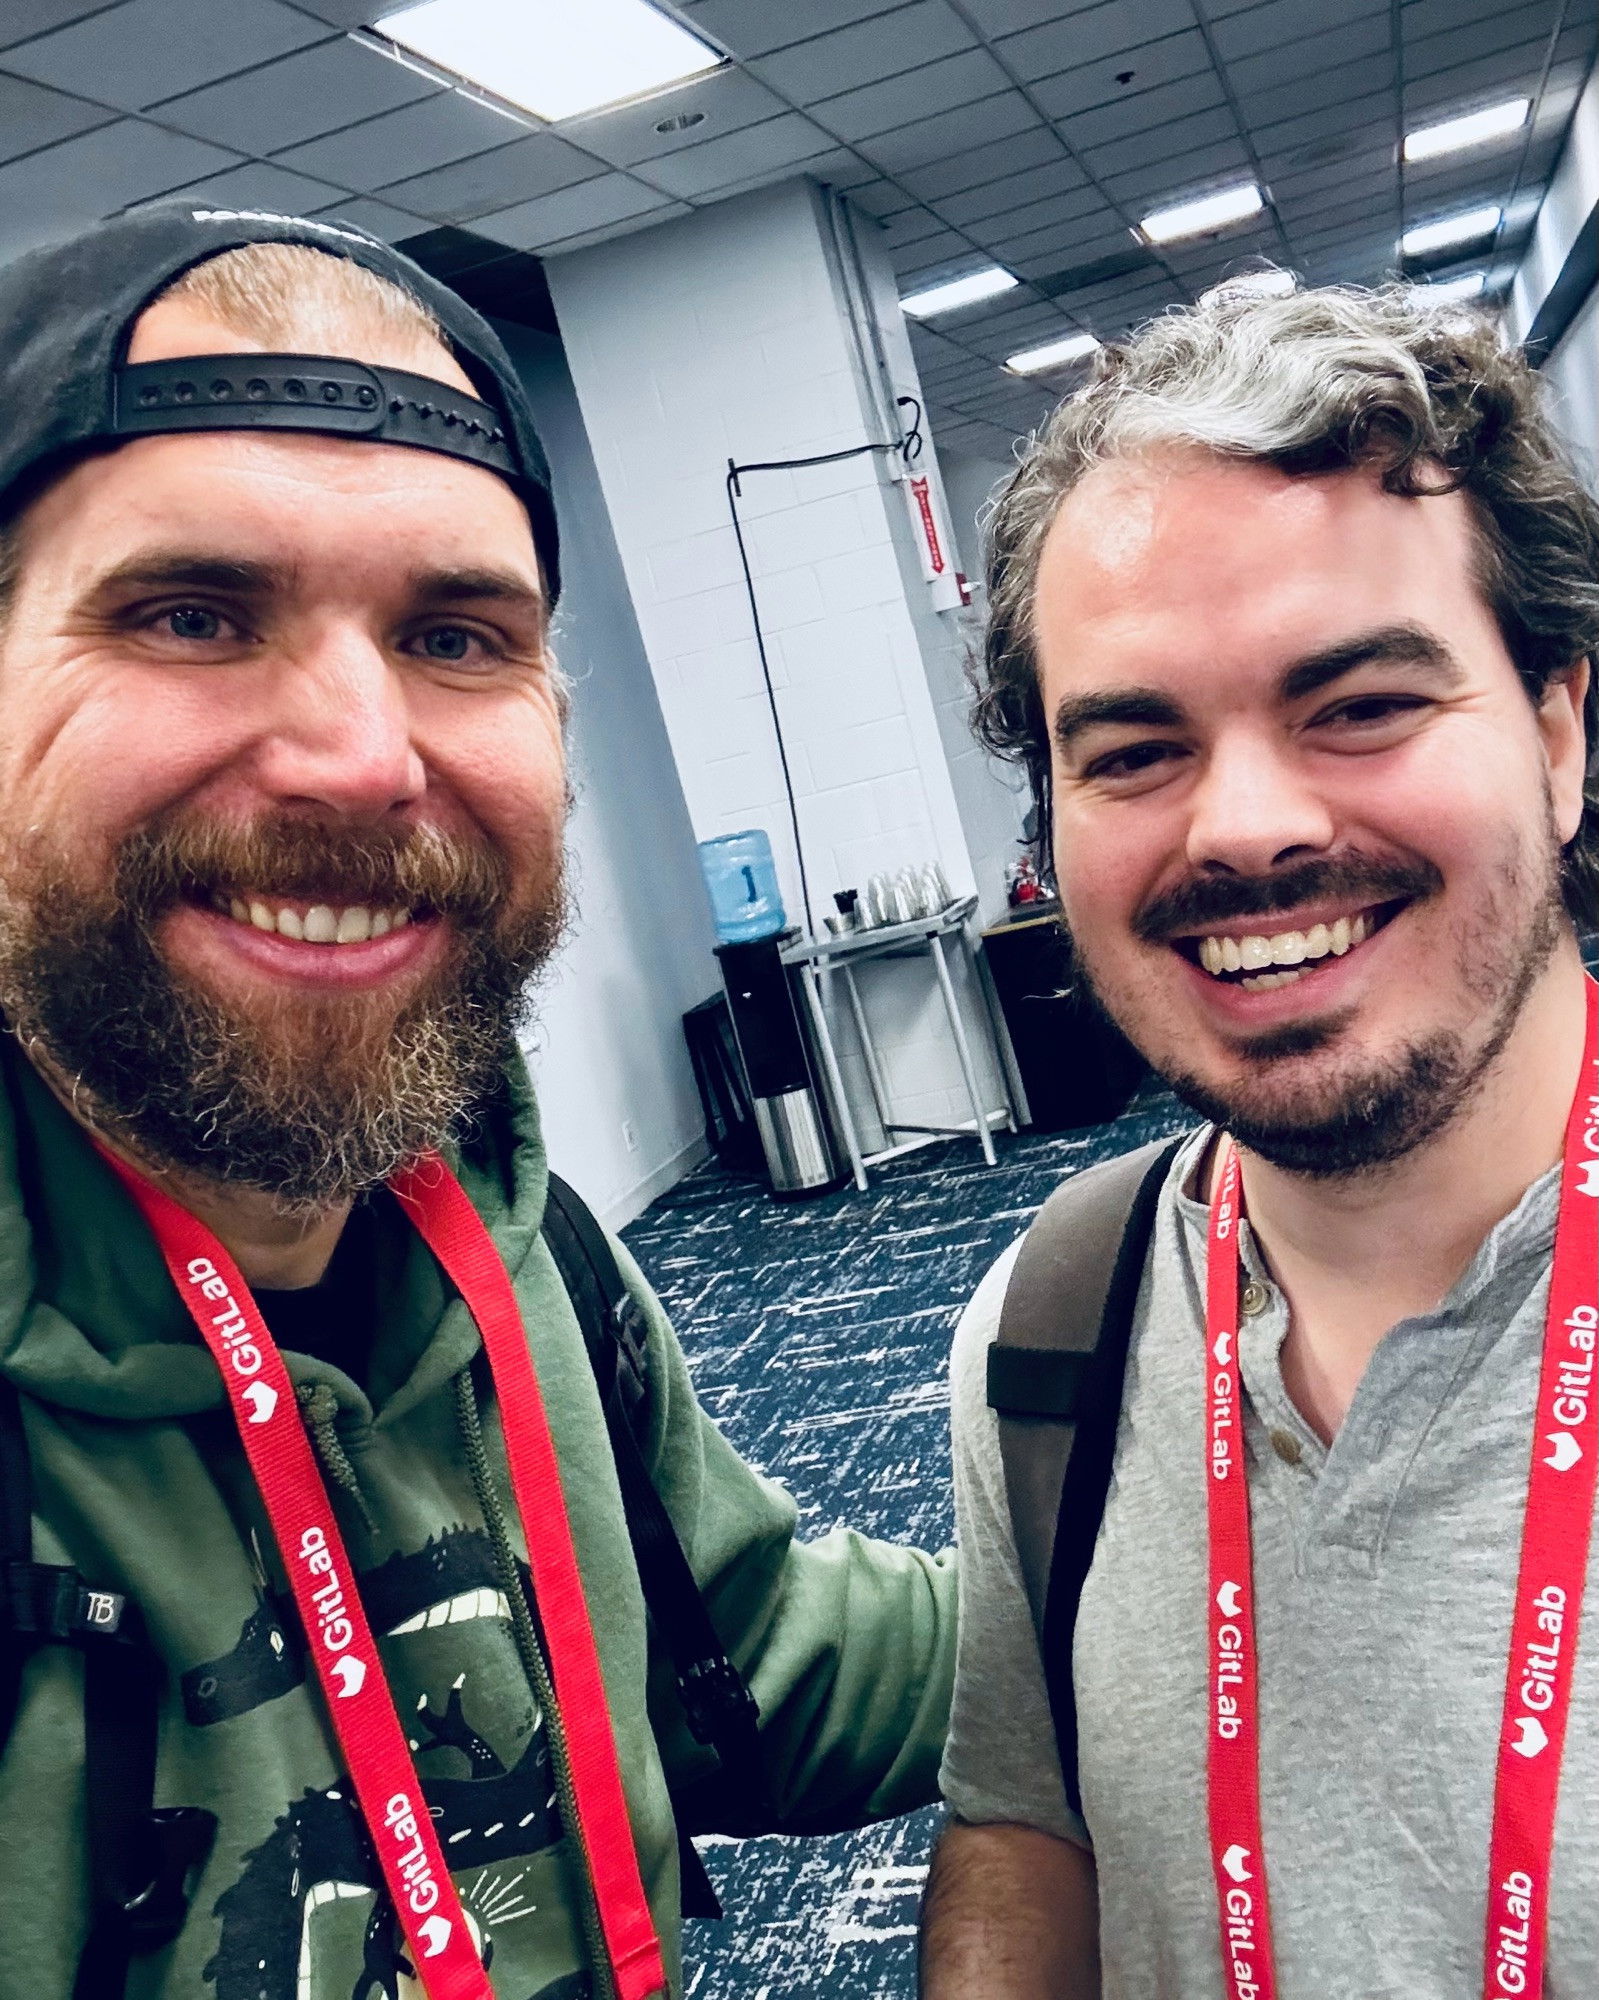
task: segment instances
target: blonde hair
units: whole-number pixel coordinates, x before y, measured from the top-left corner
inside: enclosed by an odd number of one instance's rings
[[[238,333],[267,346],[302,352],[346,353],[352,343],[409,352],[428,345],[451,347],[444,330],[425,304],[391,280],[334,253],[301,244],[262,241],[228,250],[189,268],[159,297],[192,302]]]

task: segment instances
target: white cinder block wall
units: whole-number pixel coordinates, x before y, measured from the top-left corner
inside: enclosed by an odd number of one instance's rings
[[[864,374],[861,344],[846,312],[822,191],[800,181],[744,197],[628,237],[548,261],[549,284],[693,826],[699,839],[756,825],[770,833],[790,914],[801,904],[787,803],[725,491],[727,466],[843,450],[884,434],[881,391]],[[872,873],[936,858],[959,894],[978,887],[950,763],[947,700],[959,670],[959,632],[932,614],[911,560],[909,518],[878,454],[821,466],[745,475],[741,511],[799,809],[817,927],[837,888],[863,887]],[[917,967],[888,965],[862,976],[897,1116],[916,1123],[951,1123],[970,1116],[932,982]],[[840,1028],[846,1067],[860,1083],[847,1028]]]

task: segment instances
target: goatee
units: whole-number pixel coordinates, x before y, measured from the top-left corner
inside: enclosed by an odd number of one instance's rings
[[[234,825],[171,814],[130,836],[117,851],[107,888],[87,888],[61,855],[7,852],[0,874],[0,1004],[13,1031],[84,1116],[148,1161],[271,1195],[286,1211],[317,1212],[381,1182],[406,1160],[466,1134],[499,1092],[533,977],[561,940],[565,911],[557,861],[535,892],[515,897],[506,861],[486,843],[430,828],[354,829],[299,817]],[[173,970],[157,942],[162,917],[183,906],[251,895],[411,912],[414,922],[448,926],[442,960],[397,1003],[383,989],[260,992],[247,1003],[215,992]]]

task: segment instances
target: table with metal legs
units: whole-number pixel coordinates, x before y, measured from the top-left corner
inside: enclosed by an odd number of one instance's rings
[[[978,964],[967,926],[977,898],[968,896],[936,914],[912,921],[788,944],[780,954],[787,965],[800,968],[811,1028],[857,1188],[866,1190],[868,1168],[941,1137],[976,1136],[988,1165],[996,1164],[991,1127],[1017,1128],[1006,1068],[1000,1052],[992,996]],[[915,1125],[891,1118],[888,1089],[856,977],[857,967],[873,959],[902,958],[924,954],[931,961],[972,1114],[971,1123],[950,1127]],[[889,1143],[876,1153],[864,1154],[844,1083],[826,1007],[826,988],[834,973],[840,974],[861,1048],[876,1116]],[[963,955],[984,1008],[983,1019],[994,1055],[993,1067],[1008,1098],[1002,1106],[990,1109],[982,1100],[971,1044],[949,969],[947,948]]]

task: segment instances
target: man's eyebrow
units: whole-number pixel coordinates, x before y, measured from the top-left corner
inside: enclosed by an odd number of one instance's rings
[[[1057,746],[1063,751],[1069,749],[1077,737],[1094,726],[1177,727],[1184,721],[1184,712],[1170,696],[1148,687],[1126,687],[1101,690],[1063,699],[1054,713],[1053,732]]]
[[[1421,667],[1446,686],[1460,681],[1463,671],[1454,654],[1440,639],[1420,626],[1401,623],[1360,634],[1300,659],[1284,673],[1279,687],[1282,699],[1291,703],[1317,693],[1339,679],[1361,668],[1384,665]]]
[[[246,559],[175,552],[154,551],[133,555],[96,578],[89,594],[96,596],[114,594],[133,589],[167,590],[186,589],[252,596],[263,595],[284,582],[284,573],[275,566]]]
[[[468,601],[497,603],[512,607],[544,608],[544,593],[537,583],[526,575],[513,569],[485,566],[431,570],[421,573],[412,580],[412,593],[417,599],[432,604],[460,604]]]

